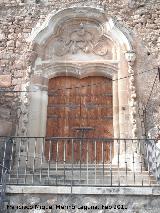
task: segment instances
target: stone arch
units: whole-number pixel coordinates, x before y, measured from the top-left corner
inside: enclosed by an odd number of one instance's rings
[[[32,42],[34,51],[37,55],[32,67],[32,73],[30,89],[37,91],[30,96],[29,116],[29,120],[27,128],[29,136],[45,136],[45,129],[47,113],[47,94],[48,80],[55,76],[69,75],[81,78],[91,75],[101,75],[110,77],[113,81],[113,112],[114,116],[113,120],[114,124],[114,137],[131,138],[136,137],[137,124],[136,123],[136,93],[134,83],[134,74],[133,65],[135,58],[135,53],[132,44],[132,40],[127,32],[119,28],[115,22],[110,18],[106,17],[102,10],[88,7],[82,7],[78,8],[73,8],[65,9],[56,13],[51,13],[43,24],[33,30],[28,41]],[[57,47],[62,51],[57,55],[55,50]],[[84,34],[87,38],[87,40],[83,39]],[[71,28],[71,32],[65,31]],[[67,33],[67,40],[64,39],[66,34]],[[129,75],[131,76],[128,78],[123,78]],[[56,47],[54,46],[56,42],[58,43]],[[82,60],[78,60],[80,56]],[[132,117],[128,117],[130,113]]]
[[[124,34],[124,28],[119,30],[119,27],[115,23],[112,18],[107,18],[103,10],[91,7],[79,7],[73,8],[75,7],[71,8],[70,8],[62,10],[57,12],[53,11],[53,12],[49,14],[44,23],[40,25],[39,24],[33,29],[31,34],[29,38],[28,37],[28,42],[30,42],[35,43],[39,45],[44,44],[47,39],[56,31],[57,31],[57,27],[60,25],[68,18],[68,19],[80,17],[89,18],[101,24],[101,27],[103,24],[103,33],[107,35],[114,40],[117,44],[118,45],[120,45],[124,52],[125,51],[133,51],[132,40],[132,39],[126,29]]]

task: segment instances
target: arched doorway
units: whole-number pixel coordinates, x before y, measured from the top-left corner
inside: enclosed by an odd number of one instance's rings
[[[87,133],[86,137],[97,138],[103,138],[101,137],[109,138],[113,138],[113,127],[112,92],[112,80],[108,78],[100,76],[93,76],[87,77],[80,79],[73,77],[65,76],[60,77],[56,77],[49,80],[48,89],[48,103],[47,118],[47,122],[46,137],[70,137],[77,136],[74,130],[77,127],[90,127],[94,129],[94,130]],[[102,142],[98,141],[96,145],[97,157],[98,162],[102,161]],[[88,149],[90,153],[90,162],[94,161],[94,151],[95,153],[94,141],[90,141]],[[59,152],[59,161],[63,161],[64,151],[64,141],[60,141],[58,146]],[[109,158],[109,154],[110,152],[108,144],[104,142],[103,147],[105,156],[104,160],[107,161]],[[71,160],[71,143],[67,143],[65,157],[66,155],[66,160]],[[79,160],[80,145],[75,143],[74,145],[75,161]],[[87,146],[84,140],[82,147],[82,160],[85,161],[86,157],[86,152]],[[55,156],[57,144],[56,142],[52,144],[52,159],[55,160]],[[50,143],[46,142],[45,150],[46,158],[49,154],[49,144]]]
[[[136,54],[135,54],[131,38],[126,29],[117,25],[112,18],[108,17],[100,10],[96,8],[82,7],[84,8],[70,8],[60,11],[57,13],[51,13],[48,18],[40,28],[36,28],[32,32],[30,39],[32,43],[32,53],[37,56],[33,61],[32,69],[29,68],[29,71],[33,71],[29,89],[37,92],[30,93],[29,100],[26,105],[26,114],[22,120],[23,128],[28,136],[36,136],[44,138],[49,135],[46,124],[49,120],[47,116],[48,104],[48,83],[49,79],[56,78],[59,76],[75,76],[80,79],[84,79],[87,76],[100,76],[109,77],[112,79],[113,87],[113,120],[114,138],[134,138],[137,130],[136,112],[136,93],[134,73],[135,71],[134,63]],[[36,148],[38,155],[42,153],[42,139],[39,139]],[[114,145],[114,156],[117,156],[119,151],[119,146]],[[120,154],[124,152],[124,147],[120,146]],[[32,144],[29,149],[33,152],[34,148]],[[130,150],[130,142],[126,145]],[[64,125],[66,129],[65,130],[67,133],[67,125]]]

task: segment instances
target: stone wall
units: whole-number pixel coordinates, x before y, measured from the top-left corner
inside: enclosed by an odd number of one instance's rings
[[[28,81],[30,75],[28,71],[32,63],[34,57],[29,50],[32,48],[27,40],[33,28],[38,27],[52,11],[57,11],[68,7],[77,6],[87,6],[101,8],[103,9],[108,17],[112,17],[120,25],[129,30],[130,34],[134,36],[141,45],[139,48],[140,52],[137,54],[144,54],[145,60],[140,62],[137,66],[141,67],[140,72],[146,71],[146,73],[137,76],[137,91],[139,99],[145,107],[157,69],[147,72],[157,66],[160,62],[160,41],[159,37],[160,31],[160,0],[105,0],[101,1],[97,0],[60,0],[62,1],[54,0],[0,0],[0,49],[1,53],[0,56],[1,60],[0,71],[0,85],[1,89],[9,92],[1,93],[0,100],[0,134],[15,134],[15,127],[18,126],[18,120],[24,112],[19,106],[23,104],[22,94],[23,94],[27,100],[27,94],[16,92],[22,90],[24,83]],[[157,121],[159,118],[159,108],[158,97],[154,102],[154,106],[155,110],[151,108],[149,117],[156,117]],[[148,130],[158,124],[152,120],[148,122],[149,125]],[[159,89],[157,85],[155,91],[156,96]],[[151,96],[150,102],[152,102],[152,98]],[[160,83],[157,81],[156,85]],[[15,92],[10,92],[10,90]]]
[[[45,195],[31,194],[25,194],[21,195],[9,195],[10,203],[9,213],[13,213],[31,213],[35,212],[44,213],[72,213],[86,213],[84,212],[92,213],[96,212],[97,213],[103,213],[107,212],[118,213],[159,213],[160,211],[160,205],[159,207],[160,197],[158,196],[147,196],[140,195],[142,196],[132,195],[128,196],[122,195],[53,195],[49,194],[44,196]],[[37,205],[37,209],[39,204],[39,210],[31,209],[29,210],[23,209],[13,210],[13,205],[16,209],[17,204],[20,208],[23,206],[28,206],[28,207]],[[53,210],[49,209],[49,206],[52,206]],[[84,209],[77,209],[82,207]],[[124,209],[118,209],[122,207]],[[97,207],[97,209],[92,209]],[[109,209],[107,209],[107,205]],[[41,205],[41,210],[40,208]]]

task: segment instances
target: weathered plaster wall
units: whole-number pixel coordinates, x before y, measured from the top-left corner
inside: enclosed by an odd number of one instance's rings
[[[90,0],[83,1],[79,0],[63,0],[59,1],[55,0],[42,0],[38,1],[34,0],[0,0],[1,9],[0,10],[0,49],[1,53],[0,56],[1,60],[0,71],[0,87],[2,87],[6,90],[18,91],[22,89],[26,90],[27,88],[22,87],[22,84],[28,81],[30,73],[29,72],[30,66],[35,56],[31,51],[32,47],[26,42],[32,29],[36,26],[38,27],[37,23],[41,24],[50,12],[55,11],[62,10],[63,8],[75,6],[88,6],[102,8],[104,9],[107,16],[112,17],[116,20],[118,24],[124,26],[130,33],[133,36],[137,39],[138,43],[134,46],[138,45],[137,49],[139,49],[137,56],[143,55],[144,61],[137,61],[137,67],[139,67],[139,71],[149,70],[157,67],[157,63],[160,63],[160,41],[159,37],[160,31],[160,0],[104,0],[106,1]],[[15,93],[7,92],[9,93],[1,93],[0,100],[0,134],[14,134],[18,118],[23,114],[25,120],[25,112],[27,112],[27,105],[28,93],[23,94],[23,113],[18,103],[22,100],[19,96],[21,94],[16,92]],[[139,98],[142,102],[144,106],[148,98],[156,71],[155,69],[142,75],[137,75],[137,90]],[[154,111],[153,106],[150,111],[151,115],[151,122],[147,123],[152,127],[158,123],[154,124],[152,117],[155,116],[158,121],[159,112],[159,104],[158,99],[159,98],[154,98],[154,108],[156,108],[156,113],[151,113]],[[22,125],[22,134],[25,130]],[[157,97],[157,90],[155,90],[156,97]]]
[[[89,196],[83,195],[48,195],[24,194],[22,195],[9,195],[10,201],[10,205],[15,207],[18,205],[22,206],[39,205],[43,208],[53,206],[53,210],[49,209],[43,210],[45,209],[37,210],[21,210],[23,209],[13,210],[10,208],[9,212],[12,213],[22,213],[20,212],[29,213],[33,212],[46,213],[72,213],[70,212],[77,213],[95,213],[93,212],[102,213],[108,212],[117,213],[115,212],[122,213],[120,212],[127,213],[159,213],[160,209],[159,203],[160,201],[160,196],[137,196],[129,195],[131,196],[119,195],[87,195]],[[123,205],[128,209],[114,209],[115,205]],[[96,209],[77,209],[81,207],[81,206],[85,206],[85,208],[93,206],[101,209]],[[112,206],[112,209],[102,209],[102,205],[105,206]],[[66,205],[66,209],[58,209],[60,204],[62,207]],[[67,206],[71,206],[68,210]],[[55,208],[57,204],[57,209]],[[74,208],[75,205],[75,210]]]

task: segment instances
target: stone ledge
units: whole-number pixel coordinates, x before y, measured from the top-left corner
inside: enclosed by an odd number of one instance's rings
[[[6,189],[6,192],[9,194],[70,194],[97,195],[140,195],[138,196],[147,195],[160,195],[160,186],[150,187],[151,186],[137,187],[92,187],[76,186],[72,187],[68,186],[32,186],[12,185],[8,185]]]

